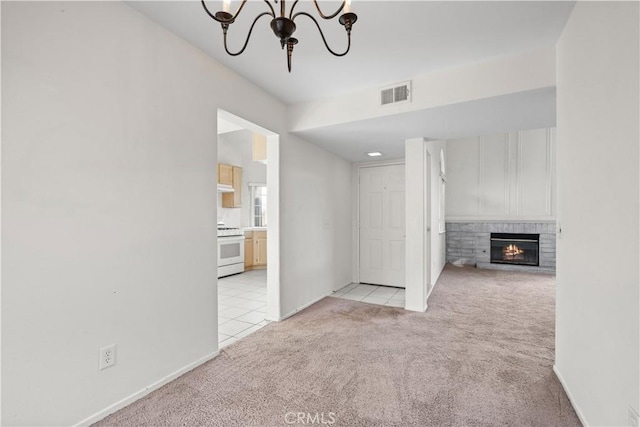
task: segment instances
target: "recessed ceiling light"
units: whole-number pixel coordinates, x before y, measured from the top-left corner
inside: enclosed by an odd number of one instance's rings
[[[367,155],[373,157],[381,156],[383,154],[379,152],[368,152]]]

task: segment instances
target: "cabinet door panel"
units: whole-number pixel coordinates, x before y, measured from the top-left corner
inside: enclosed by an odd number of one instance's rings
[[[267,233],[264,231],[255,231],[253,234],[254,247],[253,248],[254,253],[253,254],[254,266],[267,266]]]
[[[242,203],[242,167],[231,166],[231,171],[232,181],[231,185],[235,188],[233,193],[222,193],[222,207],[227,208],[234,208],[241,207]]]
[[[234,201],[234,207],[241,207],[242,203],[242,168],[238,167],[233,167],[233,183],[234,191],[233,195]]]
[[[233,185],[233,168],[231,165],[223,164],[218,164],[218,184]]]
[[[253,266],[253,239],[251,238],[245,238],[245,269],[247,269]]]

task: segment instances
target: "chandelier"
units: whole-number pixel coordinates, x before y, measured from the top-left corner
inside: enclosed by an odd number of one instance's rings
[[[247,0],[243,0],[234,14],[230,13],[230,0],[223,0],[223,10],[212,14],[207,7],[204,0],[200,0],[204,9],[211,18],[220,23],[223,31],[224,49],[230,56],[237,56],[243,53],[247,46],[254,27],[259,19],[265,16],[272,16],[270,25],[275,35],[279,38],[282,50],[286,47],[288,69],[291,73],[291,58],[294,47],[299,41],[292,36],[296,29],[296,18],[303,16],[312,20],[320,33],[323,42],[327,50],[332,54],[339,57],[345,56],[349,52],[351,43],[351,33],[352,25],[357,21],[357,15],[351,12],[351,0],[344,0],[338,10],[333,14],[325,15],[321,10],[316,0],[312,0],[320,17],[326,20],[331,20],[340,14],[338,21],[345,29],[347,33],[347,46],[345,52],[339,53],[331,49],[326,40],[318,21],[309,13],[302,11],[294,12],[299,0],[294,0],[288,13],[286,12],[286,0],[272,0],[276,6],[280,2],[280,13],[277,17],[274,8],[269,0],[264,0],[269,10],[261,13],[255,18],[250,28],[243,46],[238,52],[231,52],[227,45],[227,33],[229,28],[240,14]]]

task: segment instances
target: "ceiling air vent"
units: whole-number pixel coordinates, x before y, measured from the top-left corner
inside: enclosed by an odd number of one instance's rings
[[[400,83],[381,89],[380,94],[380,103],[382,106],[390,104],[402,103],[411,101],[411,83],[409,80],[408,82]]]

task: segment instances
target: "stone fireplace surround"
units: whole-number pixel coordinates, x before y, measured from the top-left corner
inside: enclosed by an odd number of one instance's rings
[[[532,272],[555,274],[556,256],[556,243],[555,222],[551,221],[541,222],[495,221],[479,221],[455,222],[446,222],[446,261],[455,264],[473,265],[479,268],[501,270]],[[527,266],[503,264],[491,264],[490,259],[490,233],[531,233],[540,235],[539,252],[539,266]]]

